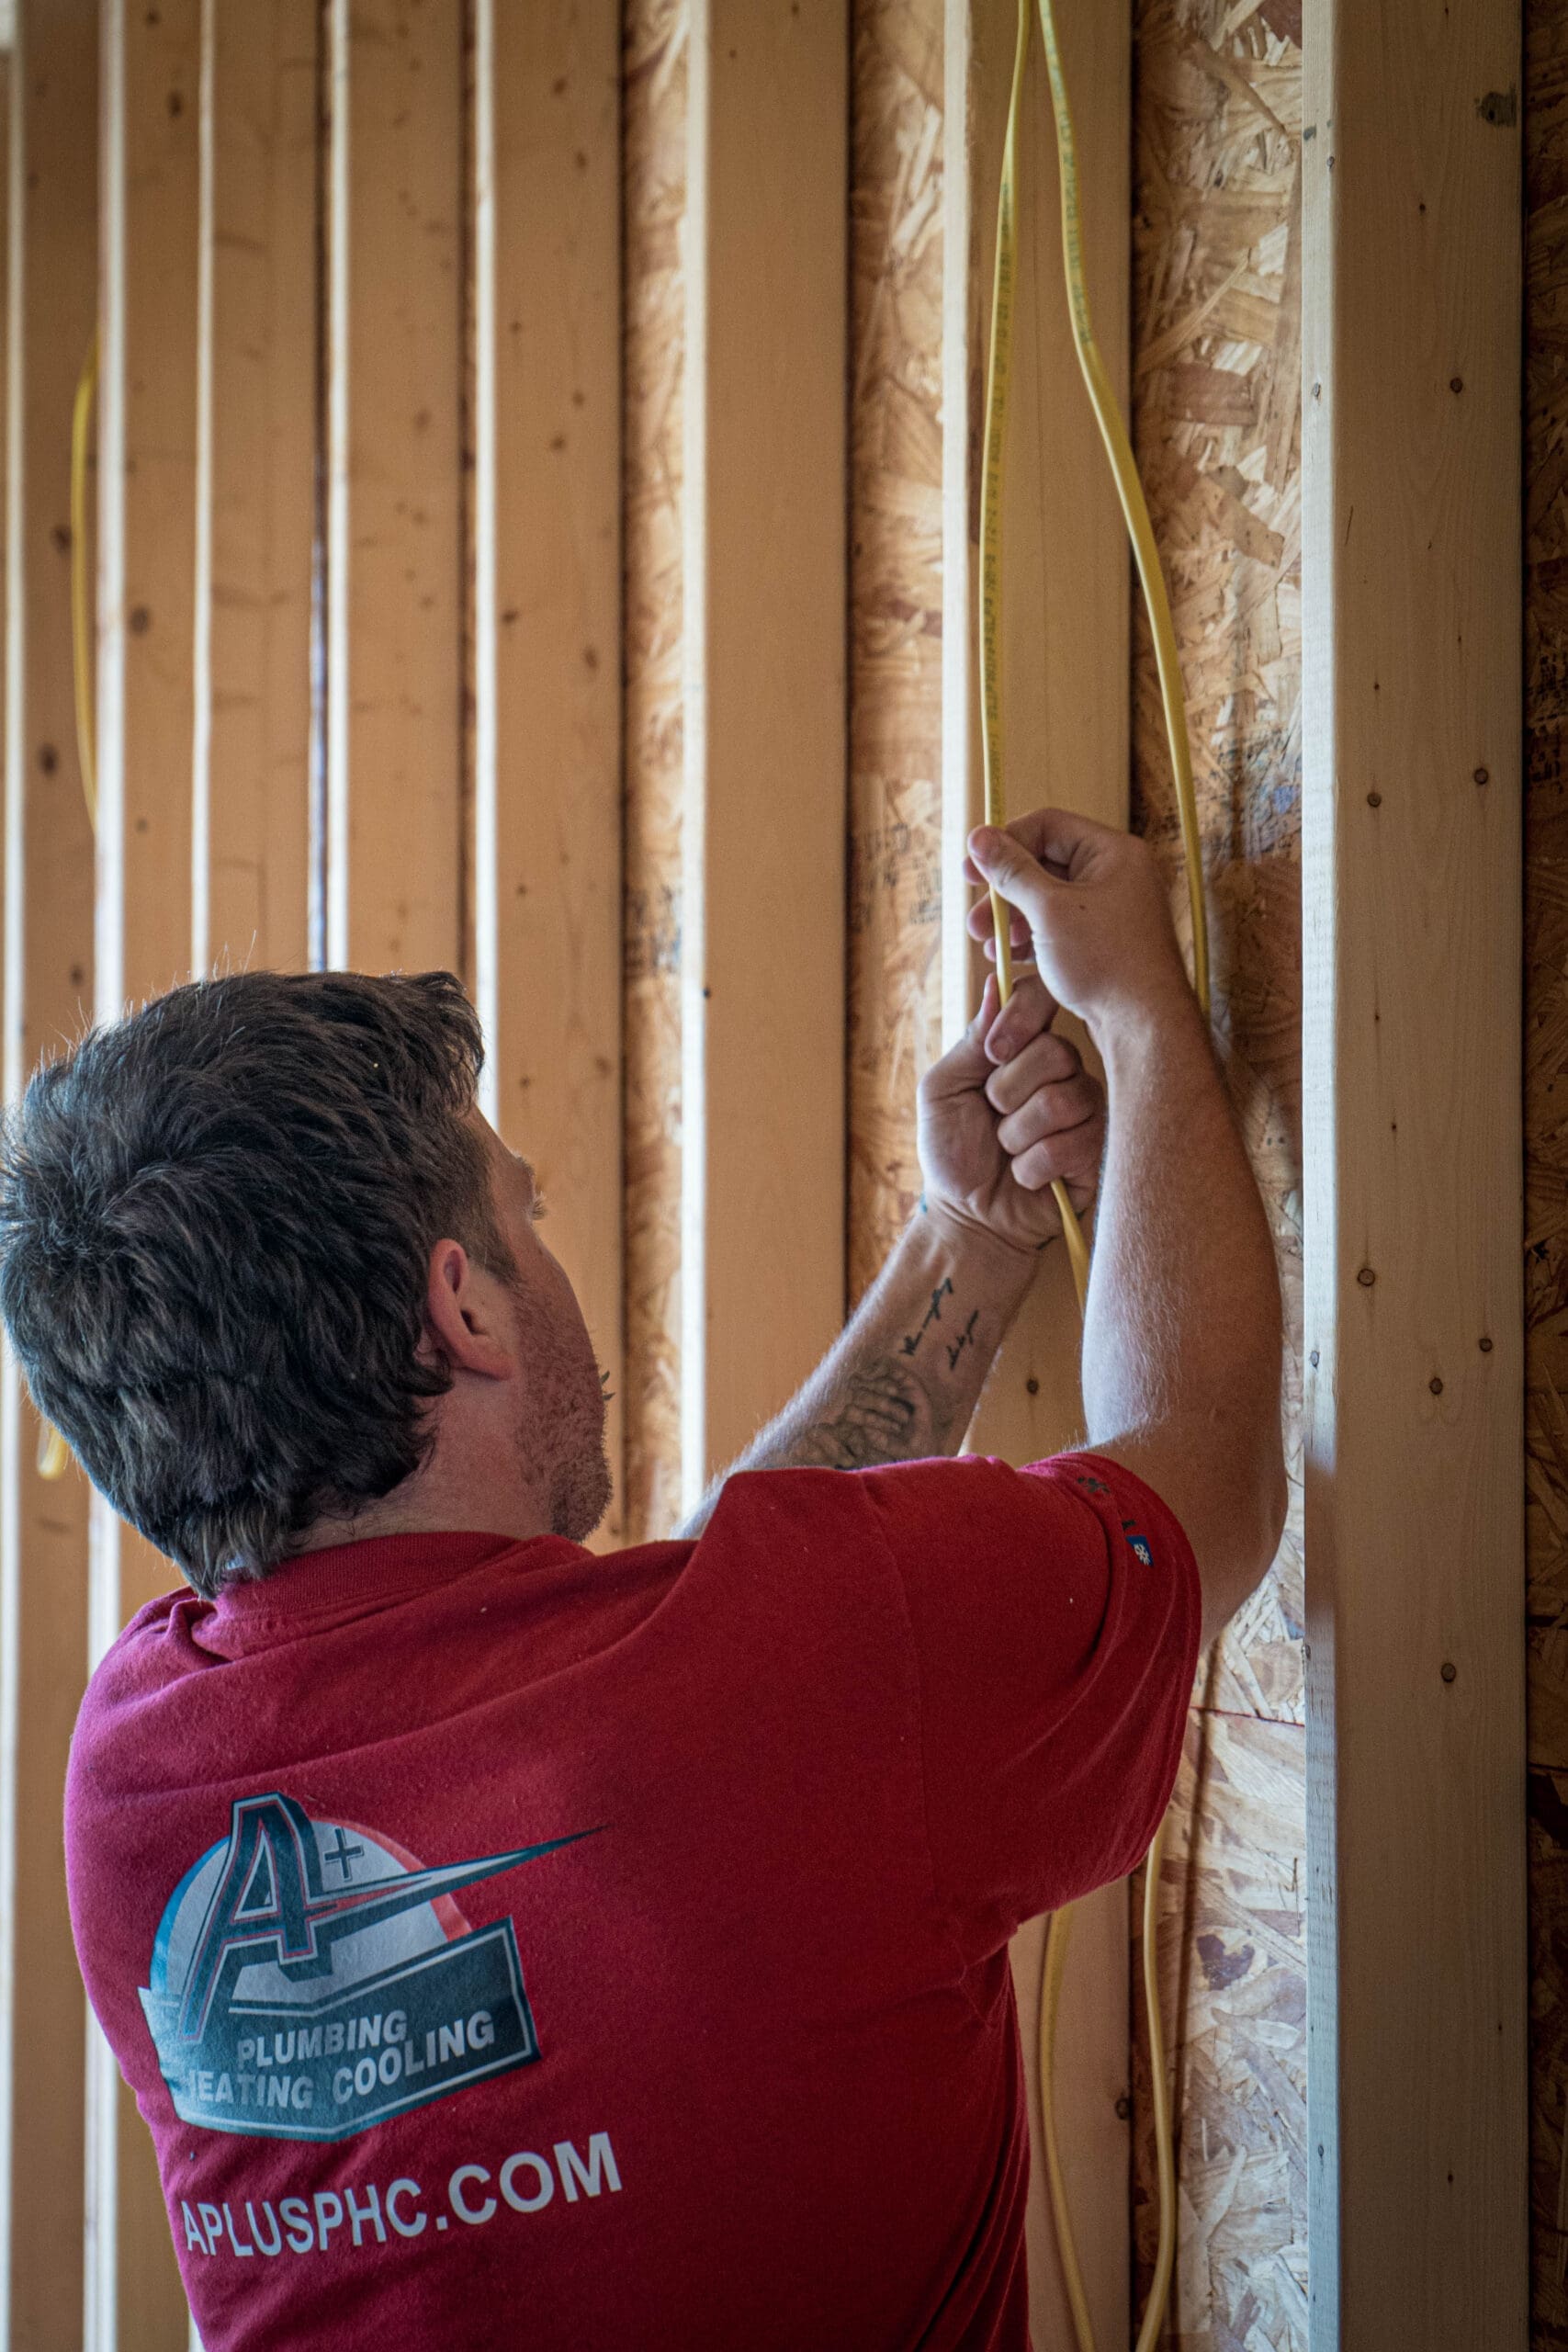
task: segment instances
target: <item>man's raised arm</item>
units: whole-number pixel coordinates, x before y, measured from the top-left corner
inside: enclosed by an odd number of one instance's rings
[[[1183,966],[1154,859],[1143,842],[1063,812],[1047,810],[971,837],[972,870],[1015,908],[1014,936],[1031,946],[1046,986],[1085,1022],[1107,1067],[1109,1135],[1084,1334],[1082,1380],[1089,1444],[1143,1476],[1181,1521],[1197,1559],[1204,1599],[1204,1641],[1212,1640],[1264,1575],[1279,1542],[1286,1496],[1280,1424],[1281,1316],[1275,1260],[1260,1199]],[[989,917],[977,907],[970,925],[981,936]]]
[[[1083,1340],[1083,1392],[1089,1446],[1142,1476],[1179,1519],[1194,1549],[1204,1595],[1204,1640],[1212,1639],[1265,1573],[1279,1540],[1286,1494],[1279,1421],[1282,1319],[1272,1246],[1257,1188],[1181,958],[1156,866],[1143,842],[1064,812],[1046,810],[971,837],[971,879],[994,886],[1013,909],[1013,944],[1036,961],[999,1015],[992,982],[975,1024],[921,1085],[920,1119],[927,1201],[840,1339],[800,1392],[732,1467],[865,1466],[953,1452],[962,1441],[991,1363],[1045,1244],[1061,1230],[1048,1186],[1059,1175],[1080,1209],[1090,1198],[1104,1138],[1105,1162]],[[1061,1006],[1083,1019],[1106,1065],[1109,1131],[1098,1090],[1050,1023]],[[682,1532],[699,1531],[716,1499],[717,1484]],[[977,938],[991,929],[984,900],[969,917]]]

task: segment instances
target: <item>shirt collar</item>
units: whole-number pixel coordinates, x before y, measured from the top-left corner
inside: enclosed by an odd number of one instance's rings
[[[559,1537],[544,1536],[522,1540],[487,1531],[379,1536],[296,1556],[259,1578],[226,1585],[211,1606],[215,1626],[252,1627],[289,1623],[332,1614],[345,1616],[373,1611],[462,1575],[508,1551],[529,1555],[529,1566],[579,1549]]]

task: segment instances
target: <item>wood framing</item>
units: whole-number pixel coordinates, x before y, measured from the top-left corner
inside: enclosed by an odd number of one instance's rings
[[[479,0],[475,63],[475,379],[476,995],[487,1038],[484,1108],[507,1142],[533,1161],[549,1212],[549,1243],[571,1277],[614,1393],[621,1392],[622,1282],[619,246],[619,0],[516,9],[502,0]],[[619,1403],[609,1435],[616,1494],[604,1537],[618,1541],[625,1522]]]
[[[1003,676],[1010,810],[1055,801],[1114,824],[1127,821],[1129,563],[1123,523],[1072,344],[1061,254],[1058,187],[1048,91],[1036,27],[1020,141],[1020,276],[1003,537]],[[949,0],[947,15],[947,260],[944,417],[942,878],[944,1034],[950,1041],[974,1013],[983,969],[964,928],[971,894],[960,878],[964,838],[983,812],[977,667],[978,479],[998,184],[1017,24],[1014,0]],[[1127,2343],[1130,2183],[1127,1894],[1114,1886],[1077,1907],[1058,2036],[1056,2100],[1079,2254],[1100,2345]],[[1077,135],[1086,249],[1096,327],[1113,380],[1124,393],[1127,374],[1130,11],[1124,0],[1073,0],[1056,9]],[[1054,1250],[999,1358],[967,1442],[971,1450],[1026,1463],[1081,1439],[1077,1381],[1080,1322],[1064,1250]],[[1029,2221],[1032,2328],[1042,2344],[1072,2340],[1039,2157],[1038,2008],[1043,1924],[1036,1921],[1019,1936],[1013,1959],[1036,2148]]]
[[[1454,2352],[1523,2346],[1528,2322],[1519,1092],[1519,8],[1309,0],[1304,25],[1305,805],[1303,828],[1309,1714],[1311,2343],[1316,2352],[1370,2352],[1398,2341]]]
[[[1562,1080],[1568,1056],[1568,501],[1561,492],[1568,427],[1568,156],[1558,129],[1568,99],[1568,13],[1557,6],[1527,11],[1524,74],[1526,379],[1525,492],[1525,1279],[1529,1694],[1532,2265],[1530,2317],[1534,2352],[1560,2352],[1568,2340],[1568,2262],[1564,2262],[1563,2153],[1568,2128],[1568,1103]]]
[[[462,5],[453,0],[331,0],[331,186],[328,436],[327,962],[373,971],[462,967],[462,523],[460,431],[464,361],[460,220],[465,198],[462,132]]]
[[[686,1505],[806,1375],[841,1326],[844,1301],[843,903],[845,819],[844,415],[848,28],[846,0],[692,0],[690,40],[685,392],[685,766],[682,967],[682,1484]]]
[[[311,566],[315,500],[318,329],[318,0],[248,0],[239,8],[204,0],[201,54],[198,404],[191,958],[193,969],[303,967],[306,961],[310,832]]]
[[[93,840],[75,751],[70,587],[69,422],[76,382],[91,342],[96,306],[96,179],[92,141],[81,152],[80,126],[96,122],[98,71],[96,7],[75,5],[27,11],[5,69],[7,223],[6,548],[4,1086],[14,1100],[41,1054],[75,1035],[93,997]],[[38,1475],[39,1422],[7,1356],[0,1400],[0,2339],[64,2352],[79,2342],[83,2298],[85,1999],[72,1946],[58,1820],[69,1737],[87,1664],[87,1487],[73,1464],[54,1482]]]
[[[102,10],[98,640],[98,804],[95,991],[96,1017],[107,1020],[188,976],[191,947],[193,658],[195,622],[200,0],[164,0],[154,9],[107,0]],[[186,2312],[151,2141],[96,2028],[88,2042],[86,2345],[90,2352],[176,2341]],[[90,1657],[95,1663],[137,1608],[176,1580],[171,1566],[95,1496],[92,1512]]]

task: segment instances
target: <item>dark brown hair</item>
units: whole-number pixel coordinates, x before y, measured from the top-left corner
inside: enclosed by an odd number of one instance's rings
[[[385,977],[255,971],[178,988],[40,1067],[0,1134],[0,1309],[39,1409],[62,1430],[107,1499],[209,1595],[234,1577],[261,1576],[299,1546],[299,1533],[320,1514],[352,1512],[408,1477],[429,1451],[427,1401],[450,1386],[450,1369],[422,1344],[429,1250],[448,1233],[500,1272],[512,1266],[492,1210],[484,1148],[466,1124],[483,1056],[478,1020],[450,973]]]

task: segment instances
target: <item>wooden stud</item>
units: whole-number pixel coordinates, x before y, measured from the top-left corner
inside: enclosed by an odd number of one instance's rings
[[[1129,564],[1123,525],[1071,340],[1062,260],[1055,142],[1037,28],[1026,89],[1020,164],[1020,266],[1003,537],[1003,684],[1010,811],[1055,801],[1112,824],[1127,821]],[[998,176],[1017,23],[1013,0],[949,0],[947,21],[942,870],[944,1033],[953,1039],[978,1004],[982,967],[964,928],[971,895],[960,876],[965,833],[982,816],[977,658],[978,476]],[[1056,2102],[1078,2250],[1100,2342],[1108,2346],[1126,2342],[1129,2184],[1128,1912],[1125,1888],[1109,1887],[1077,1909],[1057,2042]],[[1127,368],[1130,7],[1074,0],[1055,9],[1077,131],[1083,221],[1095,325],[1113,381],[1124,390]],[[1054,1250],[1000,1355],[968,1441],[970,1450],[1028,1463],[1082,1439],[1077,1380],[1080,1323],[1064,1250]],[[1037,2342],[1070,2341],[1071,2323],[1055,2254],[1039,2147],[1038,2010],[1043,1922],[1021,1931],[1013,1956],[1036,2154],[1029,2213],[1032,2324]]]
[[[1561,469],[1568,435],[1568,381],[1563,333],[1568,308],[1568,155],[1558,130],[1568,92],[1568,16],[1555,7],[1528,11],[1523,89],[1525,158],[1525,1295],[1529,1784],[1529,1794],[1532,2246],[1531,2328],[1540,2350],[1568,2341],[1568,2268],[1563,2185],[1568,2120],[1568,1096],[1562,1085],[1568,1032],[1568,606],[1562,589],[1568,577],[1568,502],[1561,493]]]
[[[329,368],[327,958],[330,964],[369,970],[459,968],[462,961],[462,544],[460,474],[463,328],[459,226],[463,199],[461,0],[330,0],[332,106]]]
[[[1314,2352],[1416,2343],[1438,2352],[1524,2346],[1528,2324],[1519,1095],[1519,10],[1310,1],[1304,22],[1304,379],[1305,766],[1303,838],[1307,1409],[1310,2332]]]
[[[302,967],[306,961],[310,820],[311,570],[316,457],[318,26],[317,0],[248,0],[240,9],[204,0],[202,38],[199,393],[196,553],[195,824],[191,955],[193,968]]]
[[[476,995],[488,1042],[483,1107],[507,1142],[532,1159],[549,1211],[548,1240],[572,1279],[615,1392],[622,1389],[621,1024],[619,15],[618,0],[518,8],[480,0],[476,21]],[[610,1436],[616,1497],[604,1536],[619,1538],[623,1503],[618,1406]]]
[[[69,458],[73,396],[92,338],[96,300],[96,159],[81,129],[96,121],[96,7],[75,5],[26,7],[5,70],[8,277],[6,339],[5,1094],[14,1101],[40,1057],[75,1035],[92,999],[93,843],[75,749],[72,648]],[[0,2339],[64,2352],[79,2342],[83,2297],[85,1998],[76,1969],[66,1902],[60,1817],[68,1743],[87,1664],[87,1487],[75,1466],[48,1484],[38,1476],[39,1423],[7,1356],[0,1414]]]
[[[812,1368],[840,1326],[844,1304],[843,904],[845,816],[844,407],[848,30],[845,0],[692,0],[689,97],[686,366],[684,923],[682,947],[682,1481],[687,1505]]]
[[[106,1021],[187,977],[190,955],[197,440],[200,0],[163,0],[155,10],[107,0],[102,12],[103,134],[100,269],[98,786],[95,1004]],[[186,2332],[185,2306],[150,2139],[102,2039],[95,2033],[89,2052],[86,2341],[90,2352],[176,2339]],[[178,1580],[172,1566],[95,1496],[92,1515],[90,1657],[96,1662],[137,1607]]]

